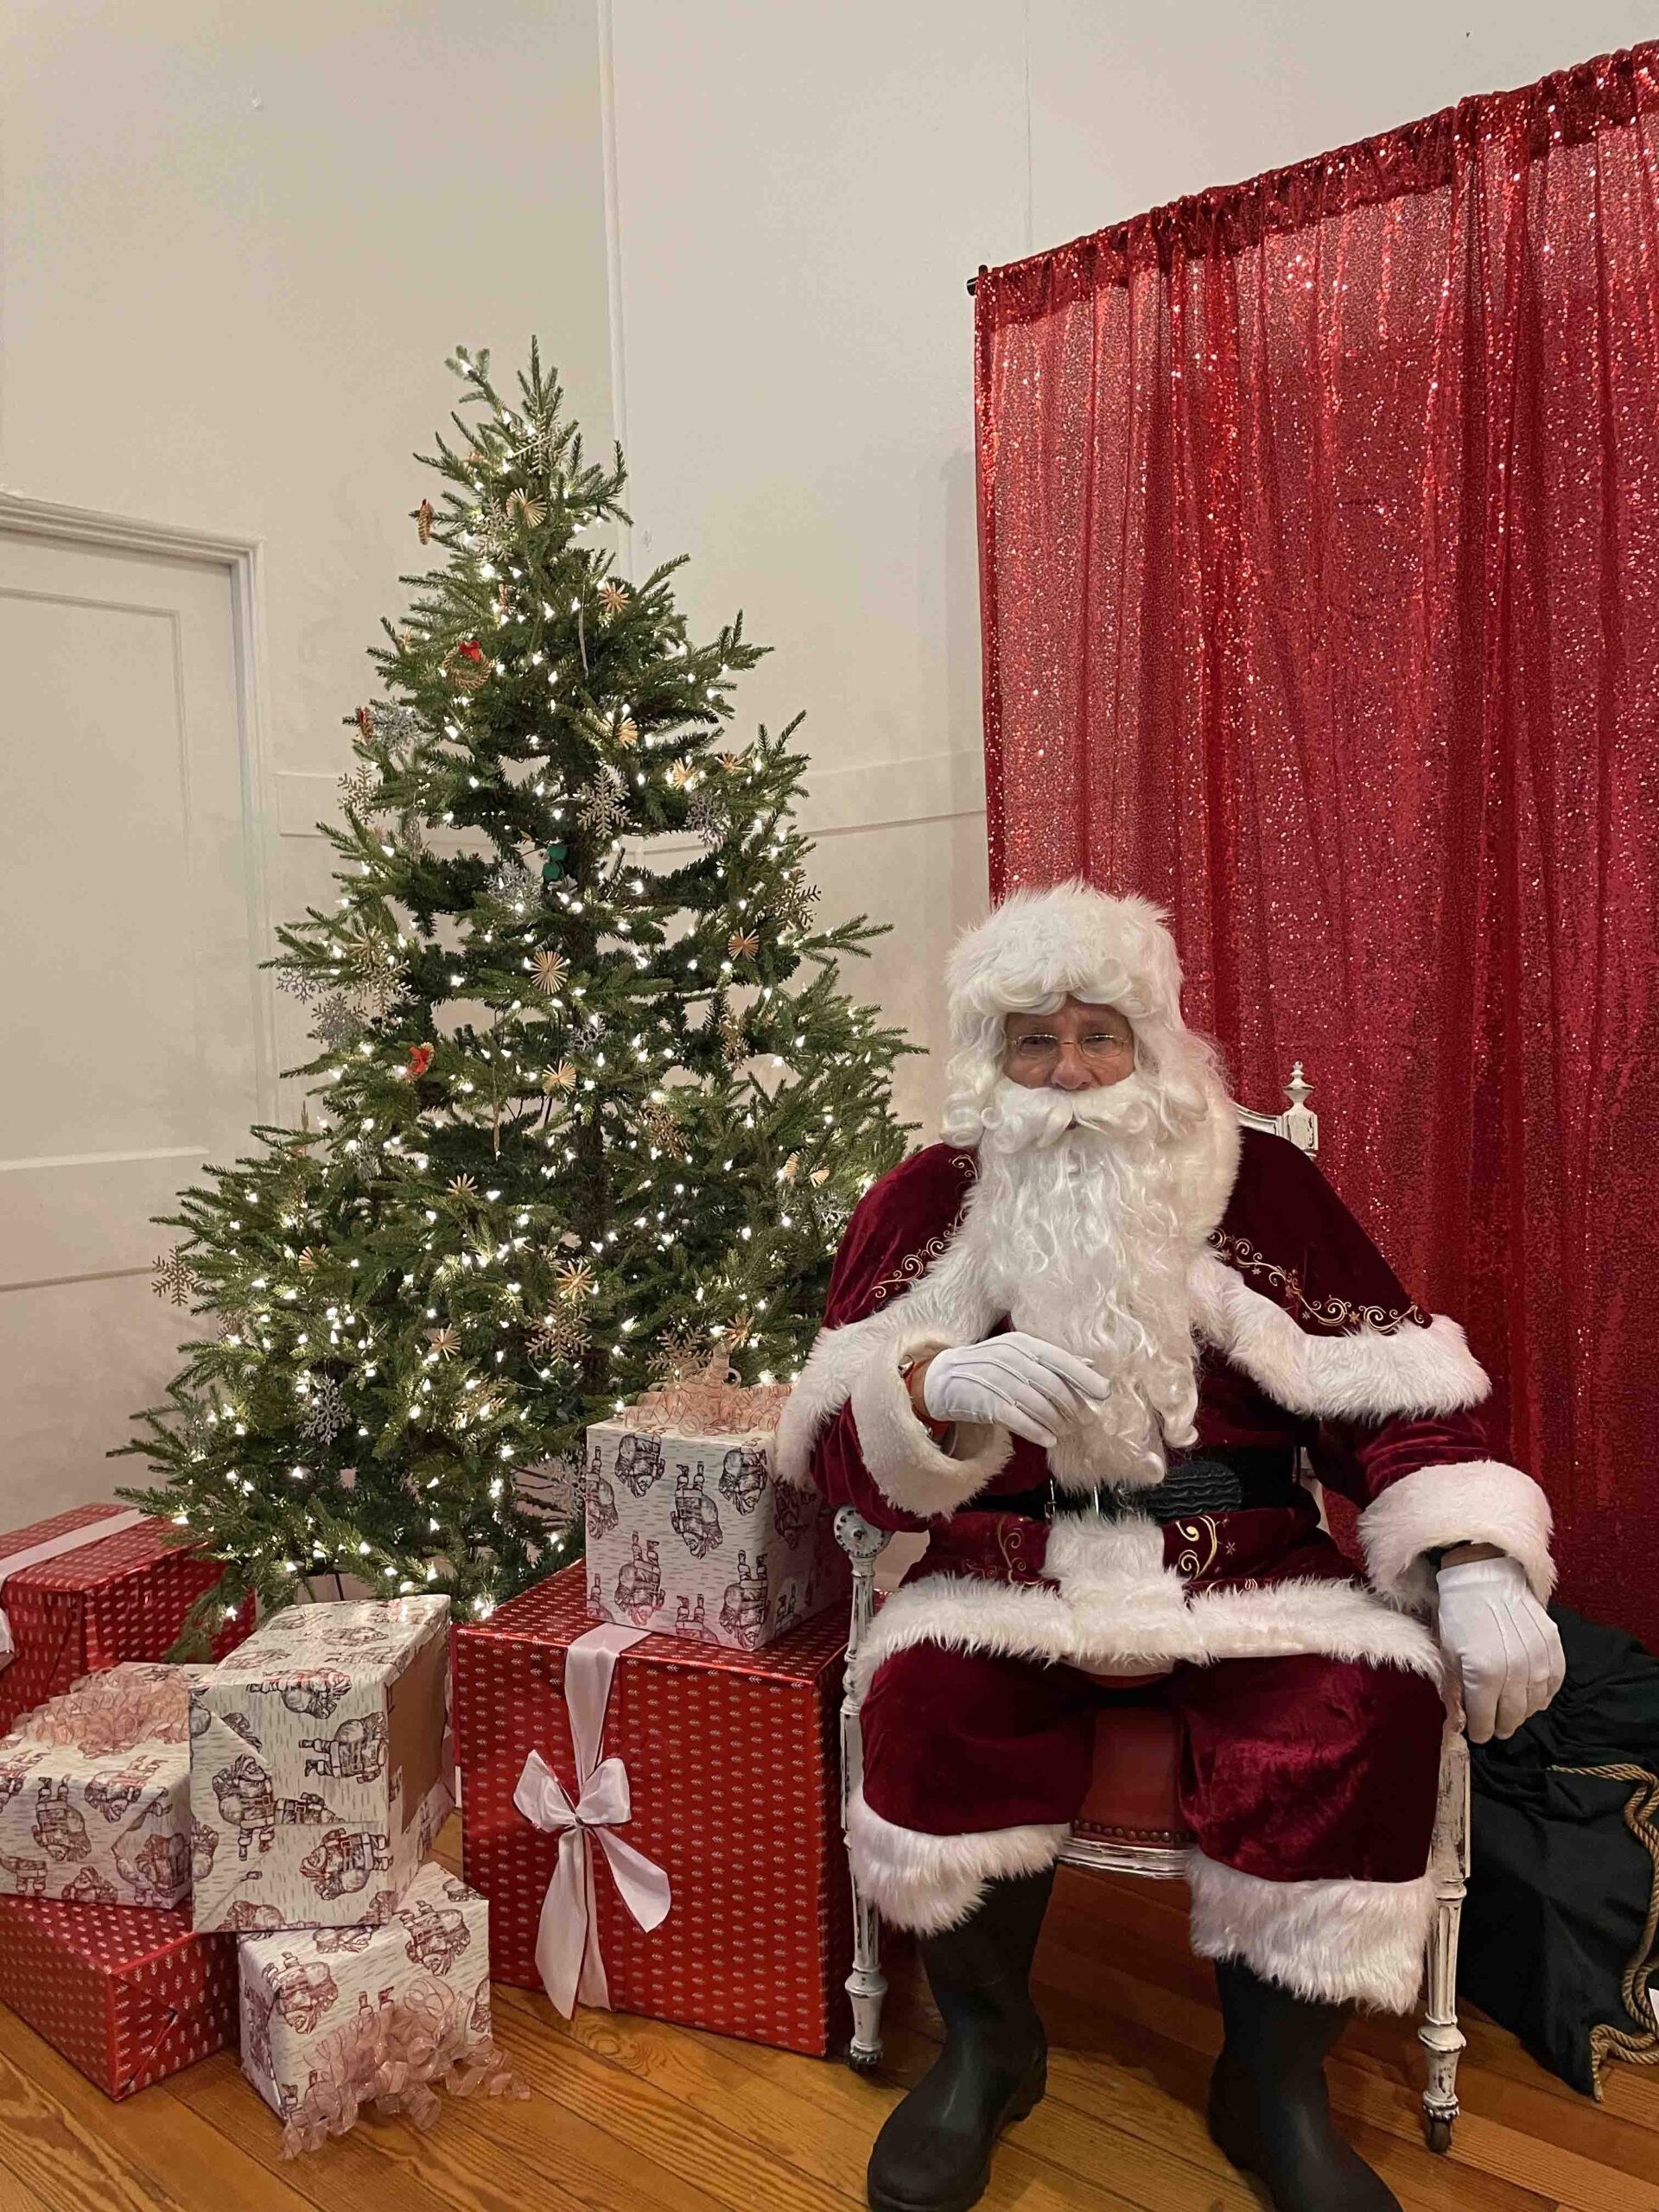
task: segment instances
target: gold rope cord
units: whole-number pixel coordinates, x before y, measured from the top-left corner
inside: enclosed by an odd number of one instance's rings
[[[1647,1984],[1659,1961],[1656,1955],[1656,1938],[1659,1934],[1659,1777],[1632,1764],[1613,1764],[1593,1766],[1553,1765],[1551,1771],[1628,1782],[1640,1785],[1630,1793],[1623,1811],[1625,1825],[1649,1857],[1655,1872],[1643,1935],[1621,1977],[1621,1993],[1628,2016],[1641,2025],[1635,2034],[1610,2024],[1596,2024],[1591,2029],[1591,2061],[1593,2092],[1599,2101],[1602,2097],[1601,2069],[1611,2058],[1643,2065],[1659,2064],[1659,2027]]]

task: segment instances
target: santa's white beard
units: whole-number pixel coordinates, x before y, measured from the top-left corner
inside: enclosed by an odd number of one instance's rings
[[[1203,1235],[1182,1225],[1178,1149],[1154,1086],[1139,1072],[1115,1084],[1074,1093],[1001,1081],[983,1111],[977,1180],[959,1242],[963,1260],[1013,1325],[1087,1358],[1109,1386],[1109,1396],[1079,1427],[1062,1435],[1048,1458],[1054,1476],[1065,1486],[1154,1484],[1165,1473],[1166,1446],[1193,1442],[1198,1385],[1188,1275]]]

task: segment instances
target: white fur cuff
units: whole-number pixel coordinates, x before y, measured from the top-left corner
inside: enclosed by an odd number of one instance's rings
[[[850,1861],[861,1893],[891,1925],[932,1936],[964,1922],[978,1906],[989,1881],[1039,1872],[1056,1861],[1071,1834],[1069,1825],[1032,1825],[955,1835],[936,1835],[898,1827],[872,1810],[860,1789],[849,1802],[847,1834]]]
[[[1432,1611],[1435,1599],[1434,1575],[1424,1554],[1465,1541],[1491,1543],[1522,1563],[1535,1598],[1547,1604],[1556,1578],[1548,1550],[1553,1522],[1548,1498],[1536,1483],[1520,1470],[1500,1462],[1482,1460],[1425,1466],[1391,1484],[1359,1518],[1358,1530],[1373,1585],[1386,1596],[1414,1611]]]
[[[939,1347],[938,1336],[890,1335],[875,1342],[853,1378],[849,1401],[861,1452],[868,1471],[888,1500],[902,1510],[923,1518],[947,1516],[977,1494],[1007,1465],[1013,1439],[1004,1428],[957,1427],[957,1440],[965,1449],[960,1457],[942,1450],[917,1416],[899,1365],[905,1359]]]
[[[1341,1879],[1276,1882],[1246,1874],[1195,1852],[1190,1860],[1192,1947],[1197,1955],[1216,1960],[1236,1959],[1305,1999],[1398,2012],[1409,2012],[1417,1998],[1435,1899],[1432,1876],[1398,1884]]]

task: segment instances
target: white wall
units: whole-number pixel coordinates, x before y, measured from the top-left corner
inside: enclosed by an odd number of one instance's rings
[[[271,830],[267,905],[277,919],[331,899],[328,848],[308,833],[348,757],[342,720],[371,690],[365,650],[405,602],[397,575],[427,565],[408,515],[433,480],[414,465],[461,389],[442,365],[455,342],[489,346],[509,372],[536,329],[601,448],[611,432],[597,19],[592,0],[10,0],[0,15],[0,488],[35,499],[263,542],[264,798]],[[92,1287],[46,1285],[61,1312],[63,1421],[19,1427],[37,1376],[0,1370],[0,1405],[13,1414],[0,1467],[0,1528],[136,1476],[101,1457],[173,1371],[182,1316],[153,1300],[147,1274],[116,1272]],[[86,1007],[9,971],[7,1033],[16,1052],[31,1033],[86,1020]],[[81,1039],[86,1084],[107,1113],[100,1145],[128,1142],[121,1123],[121,1078],[91,1033]],[[62,895],[87,898],[86,822],[63,819]],[[298,1009],[279,1000],[283,1064],[306,1057]],[[0,709],[0,745],[27,747],[16,688]],[[134,943],[114,916],[105,942],[117,968]]]
[[[1628,0],[1434,0],[1361,9],[1325,0],[1197,0],[1158,10],[1115,0],[841,0],[832,6],[746,0],[601,0],[611,14],[621,373],[617,404],[632,466],[637,563],[690,551],[689,601],[710,620],[738,603],[778,654],[746,686],[747,711],[771,721],[804,704],[817,821],[838,825],[821,847],[818,874],[829,898],[899,925],[860,982],[924,1042],[938,1041],[937,975],[950,933],[981,912],[986,897],[973,507],[969,274],[1211,184],[1226,183],[1659,32],[1659,7]],[[938,1062],[911,1065],[902,1096],[926,1118],[938,1110]]]

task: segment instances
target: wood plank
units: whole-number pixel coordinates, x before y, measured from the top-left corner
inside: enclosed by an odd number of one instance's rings
[[[529,2188],[563,2205],[604,2212],[634,2203],[652,2212],[719,2212],[714,2203],[682,2192],[639,2145],[622,2143],[590,2120],[551,2113],[545,2099],[446,2101],[435,2125],[425,2133],[400,2120],[362,2119],[349,2134],[289,2164],[282,2160],[280,2128],[274,2116],[234,2070],[213,2075],[198,2068],[178,2078],[177,2094],[223,2138],[276,2172],[297,2175],[319,2212],[362,2212],[366,2206],[402,2207],[414,2197],[460,2212],[520,2212]]]
[[[0,2163],[25,2183],[41,2203],[71,2212],[90,2208],[189,2212],[207,2204],[219,2212],[305,2212],[307,2197],[238,2154],[213,2130],[200,2124],[167,2096],[163,2084],[118,2102],[108,2100],[53,2048],[14,2015],[0,2008]]]

